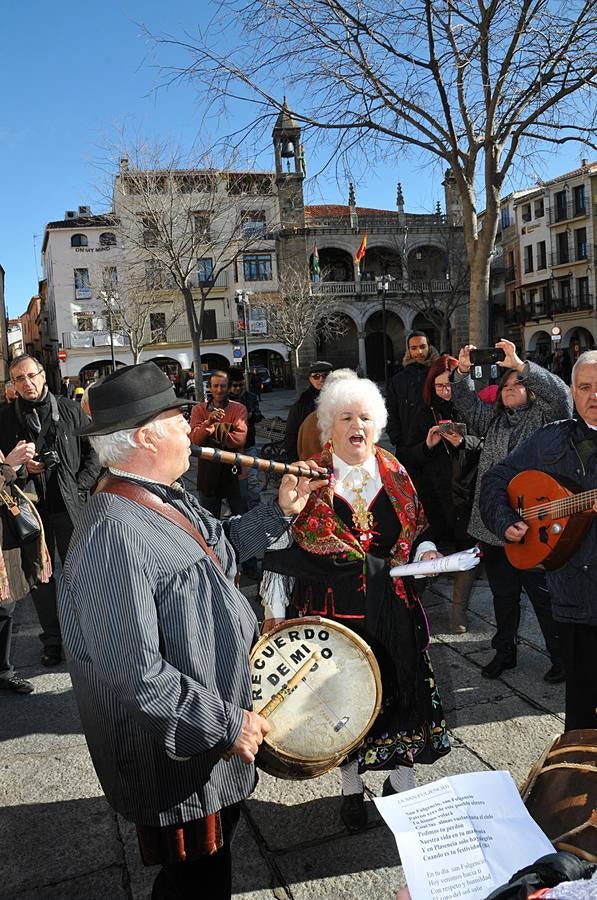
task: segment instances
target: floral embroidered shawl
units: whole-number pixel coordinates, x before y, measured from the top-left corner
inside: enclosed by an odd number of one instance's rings
[[[292,526],[292,534],[295,542],[305,550],[316,555],[335,556],[348,560],[365,560],[365,551],[357,538],[336,513],[333,506],[333,488],[329,485],[311,494],[303,511]],[[401,525],[401,533],[391,552],[390,561],[391,566],[409,563],[413,543],[427,526],[424,511],[407,472],[394,456],[376,445],[374,449],[383,486]],[[330,468],[332,463],[331,449],[329,443],[324,446],[321,454],[314,459],[319,465]],[[407,595],[402,579],[395,579],[395,589],[398,596],[407,601]]]

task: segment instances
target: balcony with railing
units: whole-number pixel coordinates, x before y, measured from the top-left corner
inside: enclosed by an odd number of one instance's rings
[[[579,203],[569,199],[568,201],[556,204],[552,206],[548,207],[548,220],[549,224],[560,223],[572,219],[584,217],[588,216],[588,207],[586,203]]]
[[[586,293],[574,293],[564,298],[554,298],[550,300],[538,299],[533,302],[507,310],[505,316],[505,322],[509,324],[516,323],[525,323],[533,320],[538,321],[544,318],[552,319],[556,315],[563,315],[595,310],[594,295]]]
[[[376,281],[349,281],[345,282],[320,282],[312,284],[312,293],[331,295],[341,297],[352,296],[356,299],[367,299],[378,294],[379,289]],[[432,280],[428,281],[401,279],[393,279],[388,282],[388,288],[386,292],[386,297],[390,298],[397,295],[413,293],[438,293],[450,291],[453,287],[448,280]]]

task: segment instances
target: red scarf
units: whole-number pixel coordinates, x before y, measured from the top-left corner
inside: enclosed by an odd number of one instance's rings
[[[333,556],[349,560],[365,559],[366,551],[357,538],[333,509],[333,487],[329,485],[311,494],[304,509],[292,526],[293,539],[301,548],[316,555]],[[383,487],[390,500],[395,513],[401,525],[401,533],[390,554],[390,562],[392,566],[409,563],[413,543],[427,526],[424,511],[407,472],[394,456],[376,445],[374,450]],[[321,454],[314,459],[319,466],[330,468],[332,463],[330,443],[324,446]],[[407,602],[407,592],[401,579],[394,579],[396,594]]]

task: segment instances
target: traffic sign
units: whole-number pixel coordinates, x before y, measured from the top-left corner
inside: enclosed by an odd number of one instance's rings
[[[559,342],[562,338],[561,334],[553,334],[552,332],[551,338],[552,342]]]
[[[560,326],[556,325],[554,325],[551,329],[551,334],[553,339],[559,339],[558,336],[561,337],[561,330]]]
[[[67,360],[67,351],[63,349],[59,349],[61,350],[58,350],[58,357],[59,361],[64,362]]]

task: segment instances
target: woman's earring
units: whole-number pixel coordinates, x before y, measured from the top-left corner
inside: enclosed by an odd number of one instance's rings
[[[330,437],[329,444],[329,449],[330,453],[333,453],[334,451],[333,441]]]

